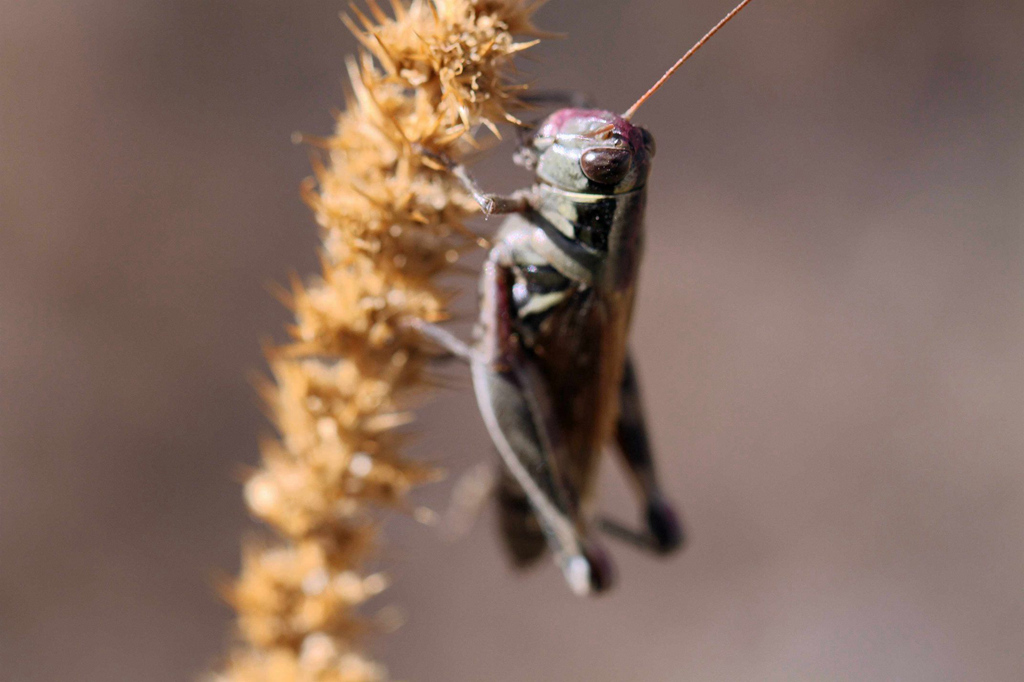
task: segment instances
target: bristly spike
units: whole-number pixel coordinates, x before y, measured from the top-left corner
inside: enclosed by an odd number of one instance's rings
[[[365,0],[367,6],[379,25],[385,25],[391,19],[386,15],[377,2],[377,0]]]
[[[301,196],[313,212],[321,237],[318,272],[305,284],[295,275],[273,291],[293,311],[279,346],[263,341],[271,376],[258,381],[262,407],[276,434],[261,439],[261,468],[245,477],[247,507],[282,537],[277,541],[245,545],[240,576],[224,594],[237,611],[238,636],[216,680],[343,680],[369,682],[384,678],[383,668],[366,658],[363,637],[373,624],[356,613],[357,602],[382,590],[384,580],[367,571],[385,508],[412,512],[410,489],[435,478],[429,460],[409,461],[401,454],[417,435],[406,424],[433,384],[432,348],[424,350],[416,335],[397,333],[396,319],[446,320],[462,281],[448,281],[460,255],[478,240],[464,226],[477,212],[454,177],[426,168],[417,145],[463,160],[469,154],[461,140],[493,122],[502,122],[517,105],[512,59],[529,44],[523,36],[537,36],[528,14],[543,0],[355,0],[344,21],[360,42],[356,56],[346,61],[345,112],[333,111],[334,131],[328,141],[298,134],[296,141],[309,146],[314,178],[302,183]],[[479,131],[486,146],[492,137]]]
[[[393,10],[396,21],[403,21],[407,13],[406,7],[402,4],[401,0],[390,0]]]
[[[640,106],[652,95],[697,51],[716,33],[748,4],[752,0],[743,0],[709,31],[691,48],[645,93],[621,116],[625,119],[630,120]]]
[[[363,24],[367,33],[372,32],[376,25],[362,12],[355,2],[350,2],[349,5],[350,9]]]

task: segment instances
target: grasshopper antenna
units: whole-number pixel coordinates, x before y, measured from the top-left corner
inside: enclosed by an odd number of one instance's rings
[[[645,93],[622,115],[623,119],[630,120],[640,106],[664,84],[675,72],[717,32],[746,6],[752,0],[743,0],[709,31],[691,48]]]

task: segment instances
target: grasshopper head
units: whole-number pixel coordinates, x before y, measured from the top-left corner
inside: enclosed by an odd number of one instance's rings
[[[536,159],[536,173],[539,180],[564,190],[597,194],[620,194],[644,187],[655,148],[653,139],[649,132],[613,113],[599,110],[563,109],[554,113],[542,123],[533,137],[532,146]]]

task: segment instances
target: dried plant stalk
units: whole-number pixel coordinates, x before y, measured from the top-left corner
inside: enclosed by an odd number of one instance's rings
[[[392,17],[367,0],[368,17],[356,7],[347,21],[365,50],[348,64],[352,93],[332,137],[322,141],[329,162],[315,167],[316,178],[304,191],[323,233],[322,274],[310,283],[295,282],[286,297],[296,316],[290,342],[267,351],[273,378],[262,391],[278,436],[262,446],[262,467],[246,482],[245,497],[250,511],[277,531],[279,539],[245,550],[240,578],[228,589],[228,599],[238,612],[239,640],[217,680],[224,682],[358,682],[383,679],[383,669],[362,655],[358,636],[367,629],[357,613],[358,604],[384,588],[384,579],[365,573],[364,565],[373,548],[381,509],[405,507],[408,490],[432,476],[430,469],[402,456],[396,427],[407,422],[408,394],[426,383],[425,367],[431,355],[401,320],[443,321],[449,296],[436,281],[474,241],[464,222],[478,209],[471,196],[416,150],[427,148],[458,159],[475,146],[475,132],[482,126],[496,133],[499,122],[512,121],[521,88],[510,80],[513,55],[532,44],[513,37],[539,35],[530,20],[542,0],[415,0],[408,6],[392,0]]]

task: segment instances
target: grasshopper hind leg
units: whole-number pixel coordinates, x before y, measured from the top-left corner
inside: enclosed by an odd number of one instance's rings
[[[578,508],[561,480],[553,454],[559,446],[556,435],[546,422],[542,388],[529,379],[529,366],[519,366],[520,371],[500,369],[475,359],[473,363],[474,383],[482,415],[509,475],[521,489],[540,528],[547,547],[552,550],[555,559],[572,591],[582,595],[605,591],[612,583],[612,567],[602,548],[586,536]],[[531,563],[533,550],[527,551],[526,546],[535,542],[536,536],[519,535],[519,531],[528,526],[529,517],[523,510],[502,519],[521,527],[509,529],[513,556],[519,554],[524,564]]]
[[[543,530],[523,489],[507,471],[503,471],[496,491],[499,527],[504,544],[513,563],[518,568],[526,568],[533,565],[545,554],[547,543]]]
[[[482,312],[481,337],[471,363],[474,388],[484,421],[509,475],[525,496],[545,540],[571,589],[579,595],[603,591],[611,585],[612,566],[603,550],[587,536],[576,499],[567,487],[557,462],[564,461],[564,447],[543,377],[523,346],[513,326],[512,280],[507,253],[499,245],[485,264],[482,282]],[[536,551],[536,538],[527,532],[510,546],[515,557],[517,551],[525,563],[531,562]],[[508,514],[503,520],[526,527],[529,517],[523,510],[512,514]],[[509,536],[522,530],[509,526]],[[512,505],[515,496],[509,496],[507,504]]]

